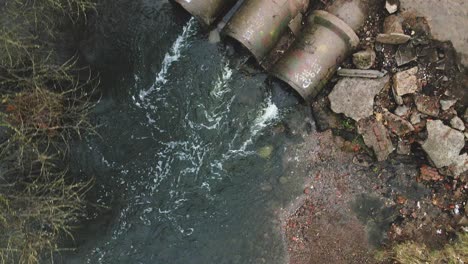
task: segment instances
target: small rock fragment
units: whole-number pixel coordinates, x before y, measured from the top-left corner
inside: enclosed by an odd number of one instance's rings
[[[219,29],[216,29],[212,30],[209,34],[209,42],[212,43],[219,43],[221,41],[220,34],[218,30]]]
[[[460,156],[460,151],[464,148],[465,142],[463,133],[444,125],[441,120],[427,120],[427,126],[428,136],[427,140],[423,143],[422,147],[429,157],[434,163],[437,168],[449,167],[449,168],[456,177],[468,169],[468,156],[466,153]]]
[[[408,43],[403,45],[400,45],[395,55],[396,62],[398,67],[405,65],[411,62],[416,60],[417,58],[416,50],[411,42]]]
[[[381,43],[395,45],[403,44],[407,42],[411,39],[411,37],[407,35],[399,33],[386,33],[382,34],[378,34],[376,38],[376,41]]]
[[[415,97],[415,103],[417,108],[420,113],[426,114],[430,116],[437,117],[439,114],[439,107],[440,107],[438,98],[436,97],[427,96],[423,95],[419,95]]]
[[[370,49],[367,49],[353,54],[353,62],[354,64],[357,68],[366,70],[370,68],[374,65],[376,58],[376,52]]]
[[[414,127],[411,124],[411,123],[398,116],[393,114],[387,110],[384,110],[383,116],[386,122],[385,121],[386,126],[390,129],[391,132],[399,136],[402,136],[410,132],[414,131]]]
[[[373,117],[369,117],[358,122],[358,131],[363,137],[365,143],[368,147],[372,148],[376,156],[378,161],[382,161],[387,159],[390,153],[394,152],[394,148],[387,130],[384,125]]]
[[[421,114],[417,112],[415,112],[411,114],[410,120],[411,124],[415,125],[421,122]]]
[[[396,73],[393,77],[394,87],[395,92],[398,96],[402,96],[406,94],[411,94],[416,92],[419,88],[419,83],[416,75],[418,71],[418,67],[414,67],[410,69],[408,69],[408,70]]]
[[[464,121],[468,123],[468,107],[467,109],[466,107],[465,112],[463,117]]]
[[[441,108],[444,112],[445,111],[451,108],[457,101],[458,100],[441,100],[440,102]]]
[[[335,113],[342,113],[351,118],[357,121],[370,116],[373,115],[374,98],[385,86],[389,81],[389,76],[379,79],[347,78],[341,79],[335,86],[329,96],[331,108]]]
[[[450,124],[452,127],[460,131],[464,131],[465,130],[465,126],[463,120],[457,116],[455,116],[455,117],[451,119]]]
[[[399,105],[403,105],[404,103],[403,98],[401,96],[397,95],[395,91],[395,87],[393,86],[391,90],[392,90],[392,92],[395,102]]]
[[[402,106],[398,106],[395,110],[394,112],[396,115],[401,117],[407,115],[407,114],[409,110],[409,108],[407,106],[403,105]]]
[[[406,141],[399,141],[397,147],[397,153],[401,155],[409,155],[411,152],[411,145]]]
[[[411,36],[405,35],[403,29],[401,22],[401,18],[395,15],[391,15],[386,18],[384,22],[384,33],[382,34],[378,34],[376,40],[378,42],[386,44],[391,44],[396,45],[403,44],[407,42],[411,39]]]
[[[387,0],[385,6],[386,9],[389,14],[393,14],[398,11],[398,1],[396,0]]]
[[[435,168],[430,167],[426,165],[423,165],[420,169],[420,178],[425,181],[439,181],[443,179],[443,175],[442,177]]]

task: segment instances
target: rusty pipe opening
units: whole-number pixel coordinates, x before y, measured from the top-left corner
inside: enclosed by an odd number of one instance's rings
[[[333,75],[340,64],[359,43],[359,39],[355,32],[358,29],[363,25],[367,17],[368,9],[365,4],[369,0],[337,0],[325,11],[315,11],[308,17],[307,22],[300,36],[286,53],[272,69],[272,74],[287,83],[295,90],[306,100],[312,99],[318,94]]]
[[[236,40],[250,52],[260,64],[276,46],[287,32],[293,29],[297,31],[297,19],[293,27],[291,23],[299,14],[306,11],[309,4],[309,0],[245,0],[238,10],[227,24],[223,31],[224,35]]]
[[[209,26],[227,11],[235,5],[238,0],[173,0],[198,20],[205,26]]]

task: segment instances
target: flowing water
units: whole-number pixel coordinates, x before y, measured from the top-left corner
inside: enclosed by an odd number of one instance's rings
[[[63,255],[63,263],[281,263],[285,261],[285,250],[282,240],[278,211],[301,192],[302,179],[285,179],[282,175],[288,164],[283,158],[284,147],[298,139],[290,131],[304,129],[308,110],[301,104],[282,104],[290,99],[283,93],[278,94],[270,86],[265,73],[249,75],[239,61],[222,43],[214,44],[209,43],[207,34],[194,19],[180,14],[167,0],[147,1],[117,1],[109,3],[98,22],[99,32],[83,49],[89,61],[100,69],[105,92],[96,109],[96,119],[100,137],[91,137],[77,147],[75,171],[96,177],[95,203],[106,206],[98,211],[77,234],[77,252]],[[265,147],[274,151],[269,157],[259,155],[258,150]]]

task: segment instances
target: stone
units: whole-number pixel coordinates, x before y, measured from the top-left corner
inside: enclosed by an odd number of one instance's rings
[[[389,81],[389,76],[379,79],[348,78],[341,79],[335,86],[329,96],[331,108],[335,113],[342,113],[351,118],[357,121],[370,116],[373,115],[374,98],[385,86]]]
[[[216,29],[212,30],[209,34],[209,42],[212,43],[219,43],[221,40],[220,34],[218,30],[219,29]]]
[[[460,131],[464,131],[465,130],[465,126],[463,120],[457,116],[456,116],[450,120],[450,125],[454,128]]]
[[[457,101],[458,100],[441,100],[440,102],[441,108],[443,111],[447,111],[449,109],[453,106],[454,106]]]
[[[394,99],[398,106],[399,105],[403,105],[404,103],[403,98],[400,96],[396,94],[394,86],[393,86],[391,90],[392,90],[392,94]]]
[[[378,42],[386,44],[397,45],[403,44],[407,42],[411,39],[411,37],[407,35],[399,33],[386,33],[382,34],[378,34],[376,40]]]
[[[261,148],[257,150],[257,154],[261,157],[265,159],[269,159],[270,158],[272,154],[274,149],[273,146],[269,145],[267,146],[261,147]]]
[[[427,126],[428,138],[422,145],[423,150],[424,150],[437,168],[449,167],[449,169],[456,177],[468,169],[468,156],[466,153],[460,156],[460,151],[464,148],[465,142],[464,136],[461,132],[444,125],[441,120],[427,120]]]
[[[430,167],[426,165],[423,165],[420,169],[420,178],[425,181],[439,181],[443,180],[443,176],[441,176],[437,170],[437,169]]]
[[[435,117],[438,117],[439,113],[439,109],[440,107],[438,98],[436,97],[421,95],[419,95],[415,97],[415,103],[418,110],[420,112],[427,115]]]
[[[411,124],[415,125],[421,122],[421,114],[417,112],[415,112],[411,114],[410,120]]]
[[[401,140],[403,141],[399,141],[397,147],[397,153],[401,155],[409,155],[411,152],[411,144],[410,146],[409,142],[405,141]]]
[[[463,118],[465,122],[467,122],[468,124],[468,108],[466,108],[464,114]]]
[[[374,64],[376,59],[376,52],[370,49],[367,49],[353,54],[353,62],[355,66],[359,69],[363,69],[366,70],[371,68]]]
[[[286,184],[288,182],[288,178],[287,178],[283,176],[282,176],[280,177],[279,178],[279,183],[282,184]]]
[[[410,108],[404,105],[400,106],[398,106],[395,110],[394,112],[396,115],[401,117],[407,115],[410,109],[408,109]]]
[[[363,78],[378,79],[383,77],[388,73],[384,71],[371,70],[351,69],[342,69],[344,68],[337,70],[337,75],[342,77],[346,77]]]
[[[376,40],[376,41],[381,43],[388,44],[396,45],[403,44],[407,42],[411,39],[411,36],[404,34],[403,27],[402,28],[401,18],[395,15],[390,15],[385,19],[384,24],[384,33],[382,34],[378,34]]]
[[[419,90],[419,83],[418,79],[416,75],[419,71],[418,67],[413,67],[413,68],[403,71],[396,73],[393,77],[393,87],[395,92],[398,96],[402,96],[408,94],[412,94]]]
[[[385,4],[385,7],[387,11],[389,14],[393,14],[397,12],[398,10],[399,4],[397,0],[387,0]]]
[[[393,114],[387,110],[385,109],[384,108],[383,116],[386,125],[390,130],[393,133],[399,136],[402,136],[409,133],[410,132],[414,131],[414,128],[411,123],[398,116]]]
[[[395,55],[396,62],[398,67],[405,65],[417,59],[417,55],[416,50],[411,42],[399,46],[397,51]]]
[[[368,147],[372,148],[375,154],[378,161],[382,161],[387,159],[390,154],[395,150],[387,130],[384,125],[373,117],[369,117],[358,122],[358,133],[362,135],[364,142]]]

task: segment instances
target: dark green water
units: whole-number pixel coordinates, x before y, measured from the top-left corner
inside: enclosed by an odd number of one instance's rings
[[[285,261],[285,250],[282,240],[278,211],[300,193],[303,179],[279,180],[288,165],[283,157],[284,146],[298,140],[290,131],[305,129],[304,119],[309,115],[307,108],[300,104],[286,107],[273,103],[288,101],[283,93],[273,96],[265,74],[247,75],[234,54],[229,55],[222,43],[211,44],[195,20],[181,14],[168,1],[118,1],[108,4],[98,23],[98,34],[83,49],[89,61],[101,69],[105,93],[96,110],[96,120],[101,138],[90,138],[79,147],[75,158],[78,162],[76,170],[96,176],[97,185],[96,203],[111,207],[91,219],[77,235],[78,251],[63,256],[65,263],[281,263]],[[265,146],[273,147],[273,152],[269,158],[260,157],[256,151]],[[286,132],[277,128],[286,125]]]

